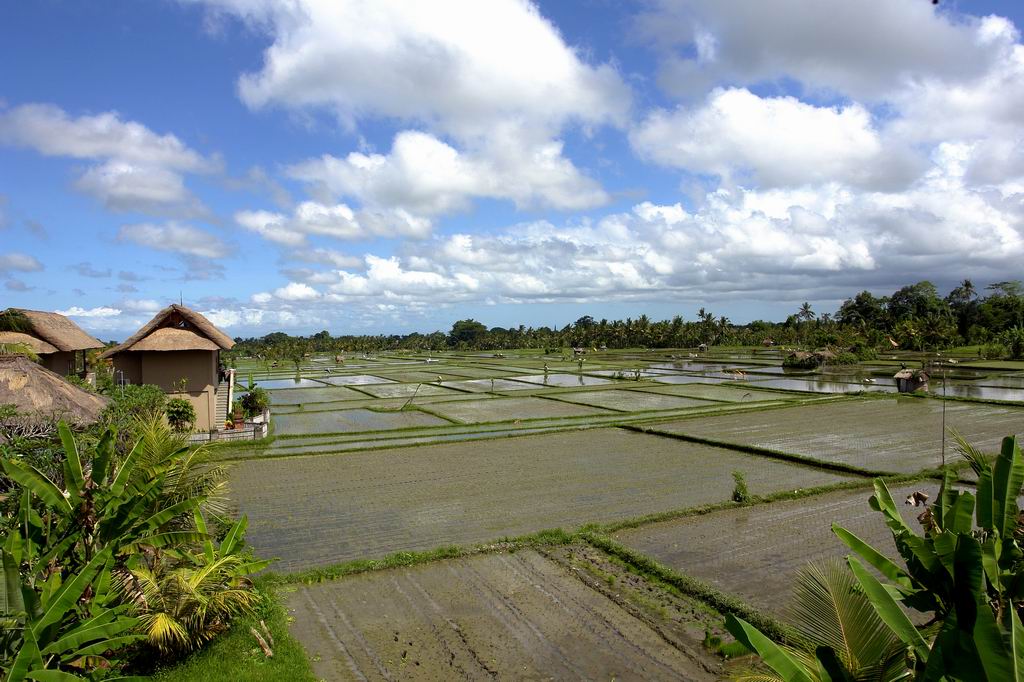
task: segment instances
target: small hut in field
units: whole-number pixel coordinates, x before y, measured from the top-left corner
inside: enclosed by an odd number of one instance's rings
[[[188,399],[194,406],[197,418],[195,428],[201,431],[209,431],[223,427],[227,409],[230,404],[232,388],[229,381],[221,381],[220,368],[220,351],[234,347],[234,341],[218,329],[204,316],[181,305],[174,304],[160,311],[154,318],[121,344],[105,352],[101,357],[112,358],[116,380],[134,384],[150,384],[158,386],[166,393]]]
[[[0,405],[14,404],[19,420],[51,422],[62,419],[73,425],[91,424],[98,420],[107,403],[107,399],[83,390],[65,380],[59,375],[20,355],[0,355]]]
[[[68,318],[58,313],[12,308],[0,312],[0,344],[21,345],[28,347],[38,356],[43,367],[64,376],[75,374],[84,378],[87,371],[87,350],[102,348],[105,344],[90,335]]]
[[[893,376],[900,393],[912,393],[919,390],[927,391],[928,387],[929,377],[928,373],[922,370],[912,370],[907,368],[903,368]]]

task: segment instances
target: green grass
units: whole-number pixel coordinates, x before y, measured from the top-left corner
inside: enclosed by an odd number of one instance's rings
[[[230,631],[220,636],[205,648],[172,667],[159,670],[152,678],[161,682],[274,682],[281,680],[292,682],[316,682],[305,651],[288,630],[289,617],[275,590],[268,586],[258,588],[263,598],[263,606],[255,616],[235,620]],[[259,623],[262,618],[274,639],[273,658],[266,658],[249,629],[262,630]]]

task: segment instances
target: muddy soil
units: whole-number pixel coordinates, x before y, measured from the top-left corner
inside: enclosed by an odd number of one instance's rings
[[[689,641],[692,651],[680,651],[646,623],[577,578],[566,566],[546,559],[536,552],[523,550],[512,554],[498,553],[358,576],[343,580],[298,589],[288,600],[295,619],[291,629],[310,655],[315,675],[326,680],[709,680],[717,678],[714,660],[701,652],[699,642]]]
[[[743,470],[752,494],[821,485],[850,479],[828,472],[672,439],[610,428],[503,439],[268,460],[246,460],[230,468],[231,498],[249,519],[248,539],[260,557],[281,557],[274,569],[288,571],[354,559],[377,557],[400,550],[425,550],[448,544],[469,544],[556,527],[574,528],[585,523],[609,521],[728,500],[733,488],[732,470]]]
[[[739,597],[751,605],[782,615],[789,600],[796,572],[808,562],[832,556],[843,557],[852,552],[831,533],[831,523],[836,522],[894,560],[900,559],[881,513],[871,510],[867,502],[873,490],[866,489],[724,511],[649,525],[616,533],[613,537],[619,542],[685,574],[704,580],[722,591]],[[911,529],[921,529],[915,517],[924,510],[903,504],[907,495],[918,490],[925,492],[935,501],[938,488],[937,483],[926,481],[917,484],[891,489],[892,494]]]

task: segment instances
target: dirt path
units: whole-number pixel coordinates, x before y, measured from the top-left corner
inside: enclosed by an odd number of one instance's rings
[[[376,573],[298,589],[288,600],[295,617],[293,631],[312,659],[315,674],[327,680],[573,680],[709,680],[718,677],[712,672],[714,661],[686,655],[613,601],[584,584],[564,566],[548,560],[531,550],[510,554],[494,554]]]

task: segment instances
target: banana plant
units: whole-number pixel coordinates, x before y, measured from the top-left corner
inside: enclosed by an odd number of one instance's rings
[[[9,682],[27,679],[60,680],[102,663],[105,655],[145,636],[135,632],[140,621],[128,613],[132,605],[118,603],[118,597],[111,588],[113,572],[131,556],[159,552],[161,548],[203,543],[210,538],[205,532],[172,526],[172,521],[191,517],[205,499],[197,496],[168,504],[163,492],[166,477],[174,462],[169,460],[142,472],[143,450],[138,444],[121,462],[115,462],[114,432],[106,431],[84,464],[73,435],[65,423],[57,425],[65,454],[61,486],[34,467],[12,458],[0,458],[3,473],[22,487],[16,524],[2,540],[3,583],[0,592],[0,666]]]
[[[906,523],[882,479],[877,479],[870,506],[883,515],[906,567],[900,566],[847,530],[835,524],[832,529],[843,542],[887,580],[884,584],[855,557],[848,557],[850,568],[882,619],[914,653],[914,668],[921,679],[1024,680],[1024,630],[1021,626],[1021,611],[1024,606],[1024,554],[1021,549],[1019,497],[1024,480],[1024,461],[1015,438],[1004,438],[1001,450],[991,463],[976,454],[967,458],[978,477],[976,493],[955,489],[955,475],[947,471],[937,500],[920,518],[925,531],[919,536]],[[938,629],[930,644],[906,616],[905,607],[930,614]]]

